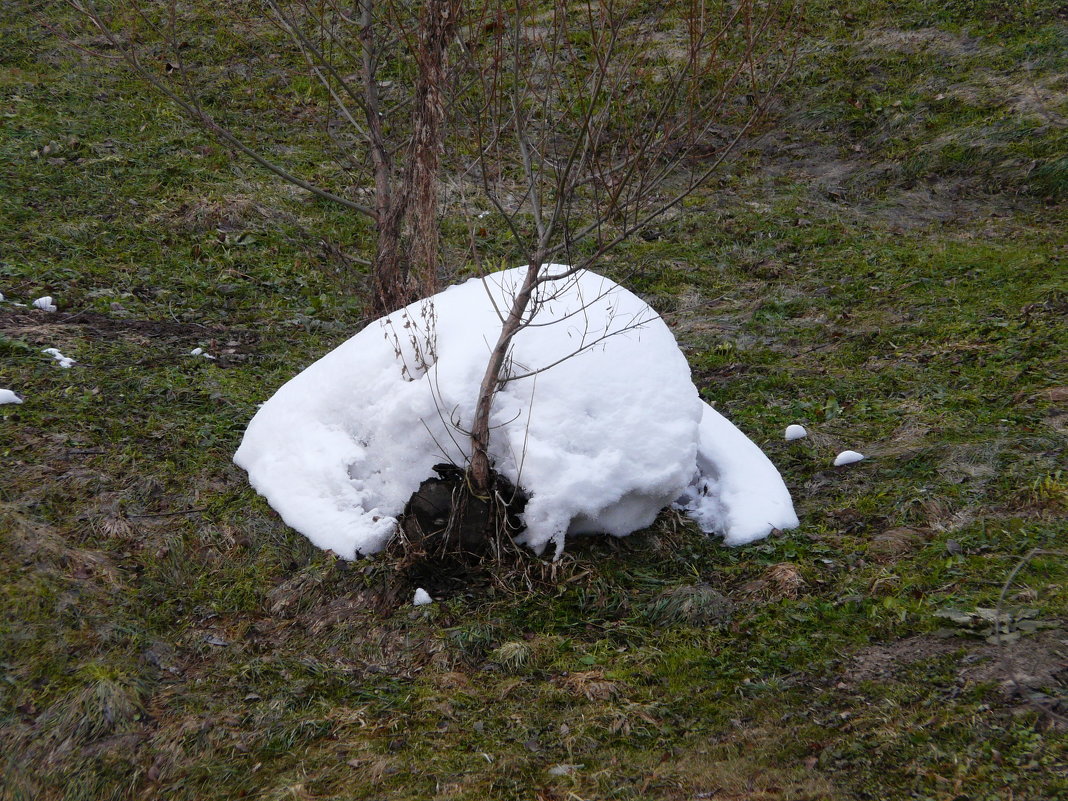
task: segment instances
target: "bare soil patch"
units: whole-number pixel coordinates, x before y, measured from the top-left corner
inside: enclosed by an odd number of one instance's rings
[[[1068,632],[1059,627],[998,645],[951,638],[918,635],[891,643],[872,646],[853,654],[842,682],[850,686],[865,681],[894,681],[903,670],[919,662],[956,654],[956,676],[963,683],[996,683],[1007,701],[1039,703],[1044,709],[1062,714],[1068,707]]]
[[[78,335],[117,339],[133,333],[155,339],[178,339],[201,340],[208,336],[226,337],[248,343],[257,341],[260,337],[256,332],[174,321],[159,321],[116,318],[88,310],[65,315],[13,308],[0,310],[0,334],[13,337],[47,337],[66,328],[76,328]]]
[[[929,27],[910,30],[891,28],[881,28],[869,31],[865,36],[861,52],[892,51],[912,54],[924,52],[932,52],[944,58],[955,58],[992,53],[997,49],[976,37],[957,34],[937,28]]]

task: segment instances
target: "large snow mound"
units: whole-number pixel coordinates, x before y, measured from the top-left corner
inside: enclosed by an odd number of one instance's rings
[[[676,500],[706,531],[722,534],[728,544],[740,544],[797,524],[788,492],[775,468],[755,444],[699,399],[686,361],[667,326],[645,302],[607,278],[585,271],[541,287],[526,327],[514,337],[508,380],[494,397],[490,452],[496,470],[530,494],[519,541],[540,553],[550,542],[560,554],[565,534],[596,531],[622,536],[650,525],[661,509]],[[470,280],[376,321],[285,384],[255,415],[234,458],[284,521],[318,545],[349,559],[381,550],[395,533],[396,517],[437,462],[467,463],[468,443],[463,432],[469,428],[487,359],[526,267]]]

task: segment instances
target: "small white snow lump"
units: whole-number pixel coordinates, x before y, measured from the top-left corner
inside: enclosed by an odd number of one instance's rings
[[[707,532],[722,535],[727,545],[739,545],[798,524],[789,493],[775,467],[754,443],[699,398],[686,360],[667,325],[644,301],[610,280],[587,270],[542,286],[536,298],[534,324],[519,330],[509,356],[513,377],[494,396],[491,414],[490,458],[499,473],[530,493],[517,543],[560,556],[566,536],[595,531],[621,537],[650,525],[661,510],[675,502]],[[491,343],[496,342],[502,325],[498,310],[508,308],[528,268],[522,267],[471,279],[374,322],[281,387],[253,416],[234,459],[283,520],[319,546],[350,560],[379,551],[396,535],[397,519],[410,497],[441,461],[467,464],[469,441],[461,431],[469,430]],[[550,275],[568,268],[549,264]]]
[[[785,430],[785,440],[791,441],[807,437],[808,432],[804,427],[798,424],[790,424]]]
[[[76,360],[63,354],[56,348],[49,348],[42,350],[42,353],[53,357],[61,368],[68,369],[76,363]]]
[[[52,296],[43,296],[33,301],[32,305],[37,308],[47,312],[53,312],[57,311],[57,306],[54,304]]]
[[[845,450],[837,455],[833,463],[834,466],[841,466],[850,464],[861,461],[865,458],[863,454],[852,450]]]
[[[0,405],[7,404],[20,404],[24,402],[16,393],[8,389],[0,389]]]
[[[413,602],[412,602],[414,606],[421,606],[433,603],[433,600],[424,588],[417,588],[414,595]]]

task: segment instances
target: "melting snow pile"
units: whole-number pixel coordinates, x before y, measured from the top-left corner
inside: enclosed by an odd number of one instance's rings
[[[5,404],[20,404],[24,402],[16,393],[8,389],[0,389],[0,405]]]
[[[774,466],[754,443],[698,398],[686,361],[668,328],[648,305],[622,287],[592,272],[543,286],[531,323],[513,341],[509,376],[493,402],[490,454],[496,470],[530,494],[519,542],[540,552],[550,543],[559,555],[566,534],[597,531],[622,536],[650,525],[660,510],[675,501],[707,531],[723,535],[728,545],[742,544],[798,524],[788,491]],[[502,326],[498,311],[508,309],[525,267],[470,280],[375,322],[291,380],[263,405],[250,423],[234,460],[285,521],[318,545],[348,559],[381,550],[394,534],[397,515],[437,462],[467,463],[467,442],[462,430],[469,428],[487,358]]]

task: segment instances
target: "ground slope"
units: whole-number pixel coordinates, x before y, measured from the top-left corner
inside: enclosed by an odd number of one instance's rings
[[[919,2],[813,6],[803,58],[773,131],[749,145],[722,181],[608,266],[613,275],[665,313],[689,359],[699,390],[769,452],[794,492],[802,527],[749,548],[724,549],[672,514],[628,540],[587,539],[553,566],[538,562],[427,586],[439,602],[414,609],[388,558],[346,564],[316,550],[278,520],[229,461],[248,420],[268,393],[366,323],[362,277],[343,255],[366,241],[359,221],[288,191],[191,129],[149,91],[56,40],[26,12],[48,4],[6,3],[0,57],[0,290],[10,302],[54,296],[56,314],[0,303],[0,386],[23,394],[25,404],[0,406],[0,798],[316,798],[595,799],[1053,798],[1068,792],[1064,751],[1068,382],[1065,367],[1066,20],[1059,3]],[[303,127],[249,96],[267,135]],[[287,141],[309,169],[324,169],[310,130]],[[868,458],[837,470],[830,461],[848,447]],[[51,346],[78,360],[66,370],[40,351]],[[803,422],[811,436],[786,444],[782,429]]]

